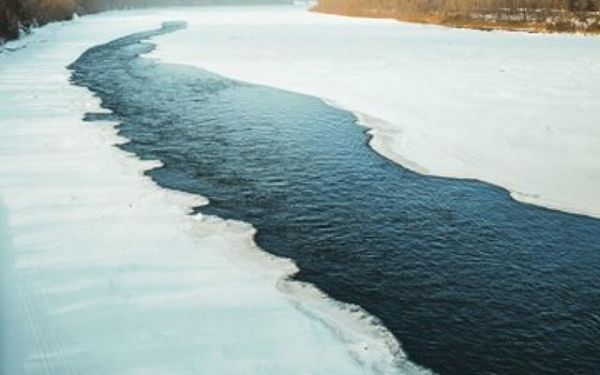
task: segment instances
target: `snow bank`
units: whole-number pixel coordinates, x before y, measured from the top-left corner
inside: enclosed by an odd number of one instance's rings
[[[484,32],[400,23],[395,21],[351,18],[310,13],[301,7],[243,9],[213,9],[185,14],[190,27],[186,31],[157,38],[158,48],[150,55],[163,62],[195,65],[229,77],[320,97],[357,114],[373,134],[372,147],[383,155],[407,167],[422,173],[453,177],[480,179],[507,188],[516,199],[553,208],[600,217],[600,45],[597,38],[572,35],[531,35],[520,33]]]
[[[7,291],[1,295],[3,316],[12,317],[22,308],[22,340],[13,341],[14,350],[0,359],[13,375],[19,371],[31,374],[80,374],[315,373],[410,373],[423,371],[406,361],[396,341],[377,321],[356,308],[331,301],[309,285],[288,282],[283,278],[296,270],[293,263],[259,252],[252,240],[254,229],[248,225],[209,217],[184,215],[191,205],[205,203],[203,198],[161,189],[141,173],[157,163],[144,162],[111,146],[123,140],[116,137],[113,124],[93,125],[80,121],[86,111],[99,111],[99,103],[88,91],[68,84],[70,73],[64,68],[88,48],[126,34],[158,27],[162,21],[181,19],[190,9],[115,13],[86,17],[65,24],[53,24],[36,31],[24,48],[0,55],[0,194],[9,222],[3,226],[11,246],[2,246],[3,273],[14,275],[15,290],[20,304],[7,302]],[[12,354],[22,352],[22,361]]]

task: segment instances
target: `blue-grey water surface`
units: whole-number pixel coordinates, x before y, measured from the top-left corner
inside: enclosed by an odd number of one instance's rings
[[[120,133],[132,141],[122,147],[146,159],[160,159],[165,166],[148,172],[160,185],[207,196],[211,203],[197,211],[252,223],[259,230],[255,241],[268,252],[295,259],[301,270],[295,278],[311,282],[336,299],[358,304],[382,320],[400,341],[412,361],[443,374],[600,374],[600,220],[548,210],[515,202],[505,191],[484,183],[422,176],[387,161],[368,147],[368,136],[352,114],[329,106],[318,99],[261,86],[240,83],[196,68],[157,64],[138,56],[154,48],[141,40],[178,27],[173,25],[162,30],[132,35],[87,51],[73,66],[73,81],[94,91],[113,115],[87,114],[89,121],[107,118],[120,121]]]

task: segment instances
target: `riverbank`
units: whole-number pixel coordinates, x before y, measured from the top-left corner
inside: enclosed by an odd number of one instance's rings
[[[327,2],[321,2],[310,10],[318,13],[356,17],[379,18],[396,19],[397,21],[445,26],[453,28],[464,28],[485,31],[497,30],[536,33],[571,33],[600,34],[600,12],[583,12],[577,13],[565,11],[546,11],[534,10],[527,13],[521,11],[513,12],[502,10],[491,12],[480,11],[471,13],[445,12],[432,12],[420,13],[408,12],[404,13],[399,11],[376,7],[354,8],[339,7],[327,5]]]

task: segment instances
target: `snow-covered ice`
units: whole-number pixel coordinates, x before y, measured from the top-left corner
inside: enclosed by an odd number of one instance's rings
[[[119,141],[112,124],[88,124],[80,120],[86,111],[99,111],[99,101],[87,91],[69,84],[70,73],[65,67],[88,48],[127,34],[159,27],[161,22],[180,19],[197,13],[188,9],[107,13],[43,27],[26,39],[25,48],[0,54],[0,239],[2,282],[0,369],[9,374],[120,374],[325,373],[329,374],[421,372],[406,360],[391,334],[360,310],[327,299],[311,286],[286,281],[283,277],[296,269],[292,262],[264,254],[254,246],[251,226],[216,218],[184,215],[190,206],[203,203],[204,199],[161,189],[140,172],[157,164],[144,162],[111,146]]]
[[[163,62],[195,65],[232,78],[275,87],[319,97],[357,114],[375,136],[370,143],[378,152],[407,167],[423,173],[443,176],[480,179],[506,188],[519,200],[558,209],[600,217],[600,42],[598,38],[575,35],[547,35],[448,29],[441,27],[401,23],[391,20],[349,18],[311,13],[300,7],[229,9],[216,8],[185,14],[190,28],[181,32],[156,38],[158,48],[150,55]]]

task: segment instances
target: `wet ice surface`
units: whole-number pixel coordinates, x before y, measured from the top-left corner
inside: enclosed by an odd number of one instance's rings
[[[22,335],[10,343],[23,357],[3,353],[0,362],[10,374],[77,374],[318,373],[357,373],[394,372],[393,341],[385,343],[385,333],[365,319],[363,323],[312,291],[279,280],[294,269],[291,263],[261,255],[249,240],[252,233],[250,226],[214,219],[198,220],[185,214],[189,207],[200,204],[204,199],[161,189],[139,172],[157,164],[142,161],[111,146],[119,141],[110,123],[87,125],[80,120],[85,112],[99,110],[97,100],[87,91],[69,84],[70,72],[65,68],[88,48],[132,32],[155,28],[164,20],[175,19],[170,12],[146,12],[111,13],[83,18],[68,24],[54,24],[36,31],[26,48],[0,56],[0,197],[7,224],[3,225],[3,240],[10,236],[8,251],[2,243],[3,277],[13,270],[15,290],[21,303],[10,303],[7,294],[2,294],[2,316],[11,316],[10,325],[22,328]],[[409,363],[398,363],[408,372],[413,368]]]
[[[596,354],[600,332],[596,306],[600,303],[598,268],[600,264],[600,220],[542,209],[513,201],[505,191],[482,183],[428,177],[408,171],[382,158],[368,147],[366,135],[352,114],[329,107],[318,99],[265,87],[241,83],[195,68],[154,64],[146,59],[135,59],[136,54],[150,50],[152,46],[125,39],[90,51],[74,65],[75,81],[96,91],[115,115],[88,114],[88,120],[113,119],[121,121],[120,132],[133,141],[121,147],[145,158],[161,160],[165,166],[148,172],[160,185],[206,195],[212,203],[198,211],[251,222],[258,229],[257,242],[264,249],[296,260],[301,269],[298,279],[312,282],[335,298],[361,305],[384,321],[416,362],[443,373],[595,373],[599,366]]]

